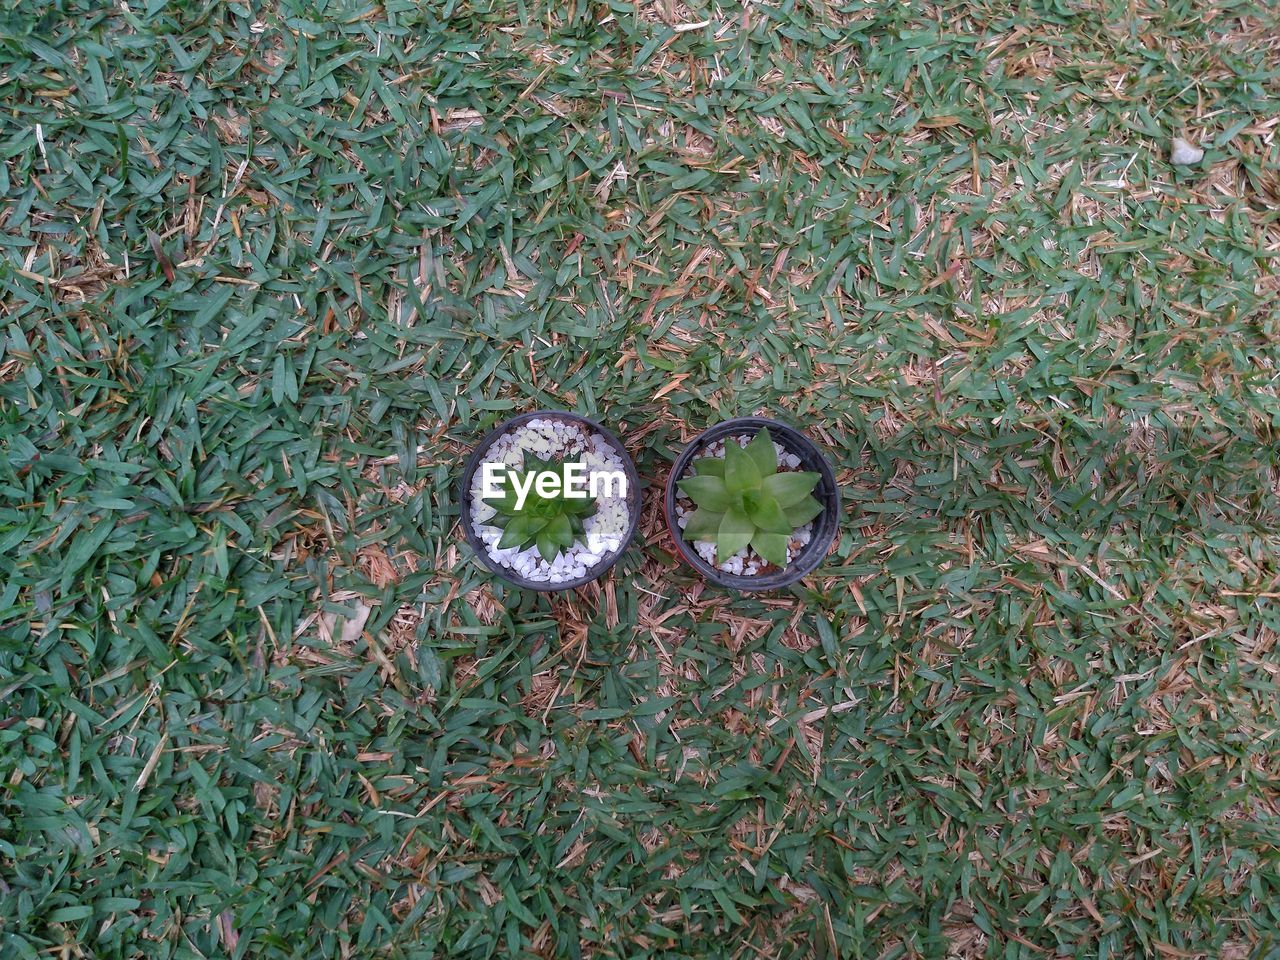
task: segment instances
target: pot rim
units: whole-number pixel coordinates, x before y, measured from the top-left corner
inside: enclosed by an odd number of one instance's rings
[[[640,481],[632,459],[622,442],[610,431],[592,419],[570,411],[541,409],[509,417],[495,426],[473,447],[461,473],[457,498],[464,537],[481,565],[509,585],[538,592],[554,592],[573,589],[597,580],[613,567],[630,546],[638,527],[642,502]],[[562,582],[534,581],[517,574],[491,558],[485,545],[476,533],[471,518],[470,481],[488,449],[505,433],[535,419],[556,419],[577,423],[602,436],[621,458],[628,483],[627,505],[630,512],[630,523],[619,548],[600,560],[581,577]]]
[[[839,530],[840,498],[833,468],[823,450],[803,431],[786,423],[768,417],[748,416],[727,419],[703,430],[690,440],[669,471],[664,492],[664,517],[678,554],[703,577],[719,586],[746,592],[761,592],[790,586],[817,568],[825,558]],[[686,472],[689,464],[700,451],[716,440],[742,432],[753,432],[762,427],[768,428],[773,439],[801,459],[806,469],[814,470],[822,475],[816,492],[824,509],[815,520],[814,535],[788,567],[769,574],[750,576],[727,573],[707,562],[684,540],[675,513],[676,483]]]

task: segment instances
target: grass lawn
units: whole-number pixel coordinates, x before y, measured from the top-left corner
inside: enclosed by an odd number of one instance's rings
[[[0,36],[0,958],[837,957],[1280,957],[1280,8],[1263,0],[1067,0],[686,2],[332,0],[1,0]],[[639,538],[610,577],[568,595],[522,594],[487,575],[461,540],[454,484],[470,445],[503,418],[545,406],[589,414],[623,437],[647,486]],[[844,525],[828,560],[794,590],[744,599],[706,584],[675,558],[658,502],[669,465],[697,431],[751,412],[792,421],[828,449],[843,492]],[[1199,163],[1171,164],[1173,136],[1204,147]]]

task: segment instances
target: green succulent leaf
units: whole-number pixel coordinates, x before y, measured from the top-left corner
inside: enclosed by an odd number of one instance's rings
[[[751,458],[759,470],[761,477],[765,478],[776,473],[778,468],[777,456],[772,439],[766,428],[762,428],[747,444],[745,451]]]
[[[722,458],[710,457],[706,457],[693,461],[689,467],[699,476],[710,476],[723,478],[725,471],[725,462]]]
[[[724,480],[714,476],[695,476],[681,479],[677,485],[697,506],[720,512],[729,508],[731,499]]]
[[[504,549],[516,547],[522,547],[535,539],[538,533],[546,524],[546,519],[524,515],[518,515],[509,521],[499,542],[499,548]]]
[[[699,508],[688,518],[683,533],[684,539],[689,540],[712,541],[716,539],[724,514],[704,508]]]
[[[560,478],[559,491],[555,496],[543,496],[537,492],[536,484],[530,487],[522,505],[517,509],[517,498],[510,470],[504,479],[501,496],[485,499],[498,512],[487,522],[504,530],[498,546],[502,549],[536,547],[543,558],[550,562],[557,554],[585,536],[584,520],[596,512],[598,505],[594,497],[570,497],[565,494],[567,464],[526,455],[521,470],[516,472],[522,484],[528,474],[555,473]]]
[[[543,559],[549,563],[555,560],[560,552],[560,547],[551,534],[545,528],[536,536],[536,545],[539,553]]]
[[[499,498],[490,499],[485,501],[491,505],[501,514],[509,517],[515,514],[515,493],[508,488]]]
[[[545,460],[527,452],[524,459],[524,472],[543,472],[558,468],[551,460]]]
[[[569,497],[564,498],[563,512],[569,515],[585,518],[594,514],[597,507],[596,501],[589,496],[583,498]]]
[[[481,497],[482,501],[493,506],[501,512],[509,514],[514,510],[515,494],[510,479],[512,470],[508,467],[504,473],[500,476],[498,484],[501,492],[497,496],[491,497]]]
[[[749,517],[738,508],[732,508],[724,514],[717,535],[717,561],[722,563],[749,544],[756,529]]]
[[[822,504],[811,496],[793,505],[783,509],[787,520],[793,530],[813,519],[822,512]]]
[[[751,539],[751,547],[764,559],[778,567],[785,567],[787,563],[787,546],[790,539],[790,533],[775,533],[763,531],[757,531]]]
[[[546,530],[555,538],[556,542],[566,547],[570,546],[573,542],[572,533],[572,525],[569,517],[562,514],[555,517],[547,524]]]
[[[748,517],[757,529],[767,532],[781,534],[790,534],[794,528],[775,499],[769,496],[759,496],[756,501],[747,511]]]
[[[775,498],[782,507],[787,507],[800,502],[813,491],[820,479],[820,474],[813,472],[781,472],[763,478],[762,485],[763,491]]]
[[[546,526],[540,531],[536,539],[536,545],[541,556],[548,562],[552,562],[561,551],[572,545],[574,538],[570,518],[562,514],[555,517],[547,522]]]
[[[745,492],[758,489],[761,483],[762,475],[756,463],[732,437],[725,440],[725,470],[724,485],[731,497],[740,498]]]

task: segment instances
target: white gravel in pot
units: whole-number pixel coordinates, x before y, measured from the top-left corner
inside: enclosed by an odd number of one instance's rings
[[[716,563],[716,544],[712,541],[695,540],[692,547],[709,564],[727,573],[743,576],[757,576],[776,569],[748,546],[720,563]],[[788,567],[811,540],[814,529],[814,521],[810,521],[793,532],[787,548]],[[779,472],[799,471],[803,469],[801,459],[774,440],[774,447],[777,455]],[[696,508],[691,499],[677,489],[675,511],[678,525],[683,529]],[[696,476],[696,470],[692,465],[700,458],[710,457],[724,459],[724,440],[717,440],[700,450],[683,476]],[[745,448],[752,438],[751,436],[736,436],[732,439]]]
[[[539,418],[525,422],[501,434],[489,448],[471,476],[470,513],[473,529],[493,562],[529,580],[555,585],[579,579],[620,552],[632,519],[626,491],[614,486],[609,496],[597,496],[595,513],[584,520],[584,537],[548,563],[535,547],[499,549],[503,529],[487,522],[495,516],[495,508],[482,500],[484,467],[487,462],[520,468],[527,453],[544,460],[554,459],[582,463],[588,480],[597,472],[626,472],[625,462],[609,441],[586,425],[549,418]]]

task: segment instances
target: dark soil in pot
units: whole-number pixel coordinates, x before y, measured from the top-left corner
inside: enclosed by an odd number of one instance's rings
[[[677,551],[683,559],[706,579],[721,586],[743,591],[775,590],[791,585],[815,569],[826,555],[838,531],[840,516],[840,499],[832,467],[818,446],[799,430],[777,421],[760,417],[744,417],[726,421],[704,431],[688,444],[670,471],[665,488],[664,515]],[[713,563],[690,542],[683,538],[679,507],[684,505],[676,485],[689,471],[690,464],[721,443],[753,436],[766,427],[773,441],[794,458],[786,464],[790,468],[818,473],[820,478],[812,494],[821,504],[822,510],[809,524],[807,542],[801,543],[802,535],[791,541],[795,547],[785,568],[778,568],[763,561],[743,563],[744,570],[753,566],[759,571],[753,574],[730,572]]]

